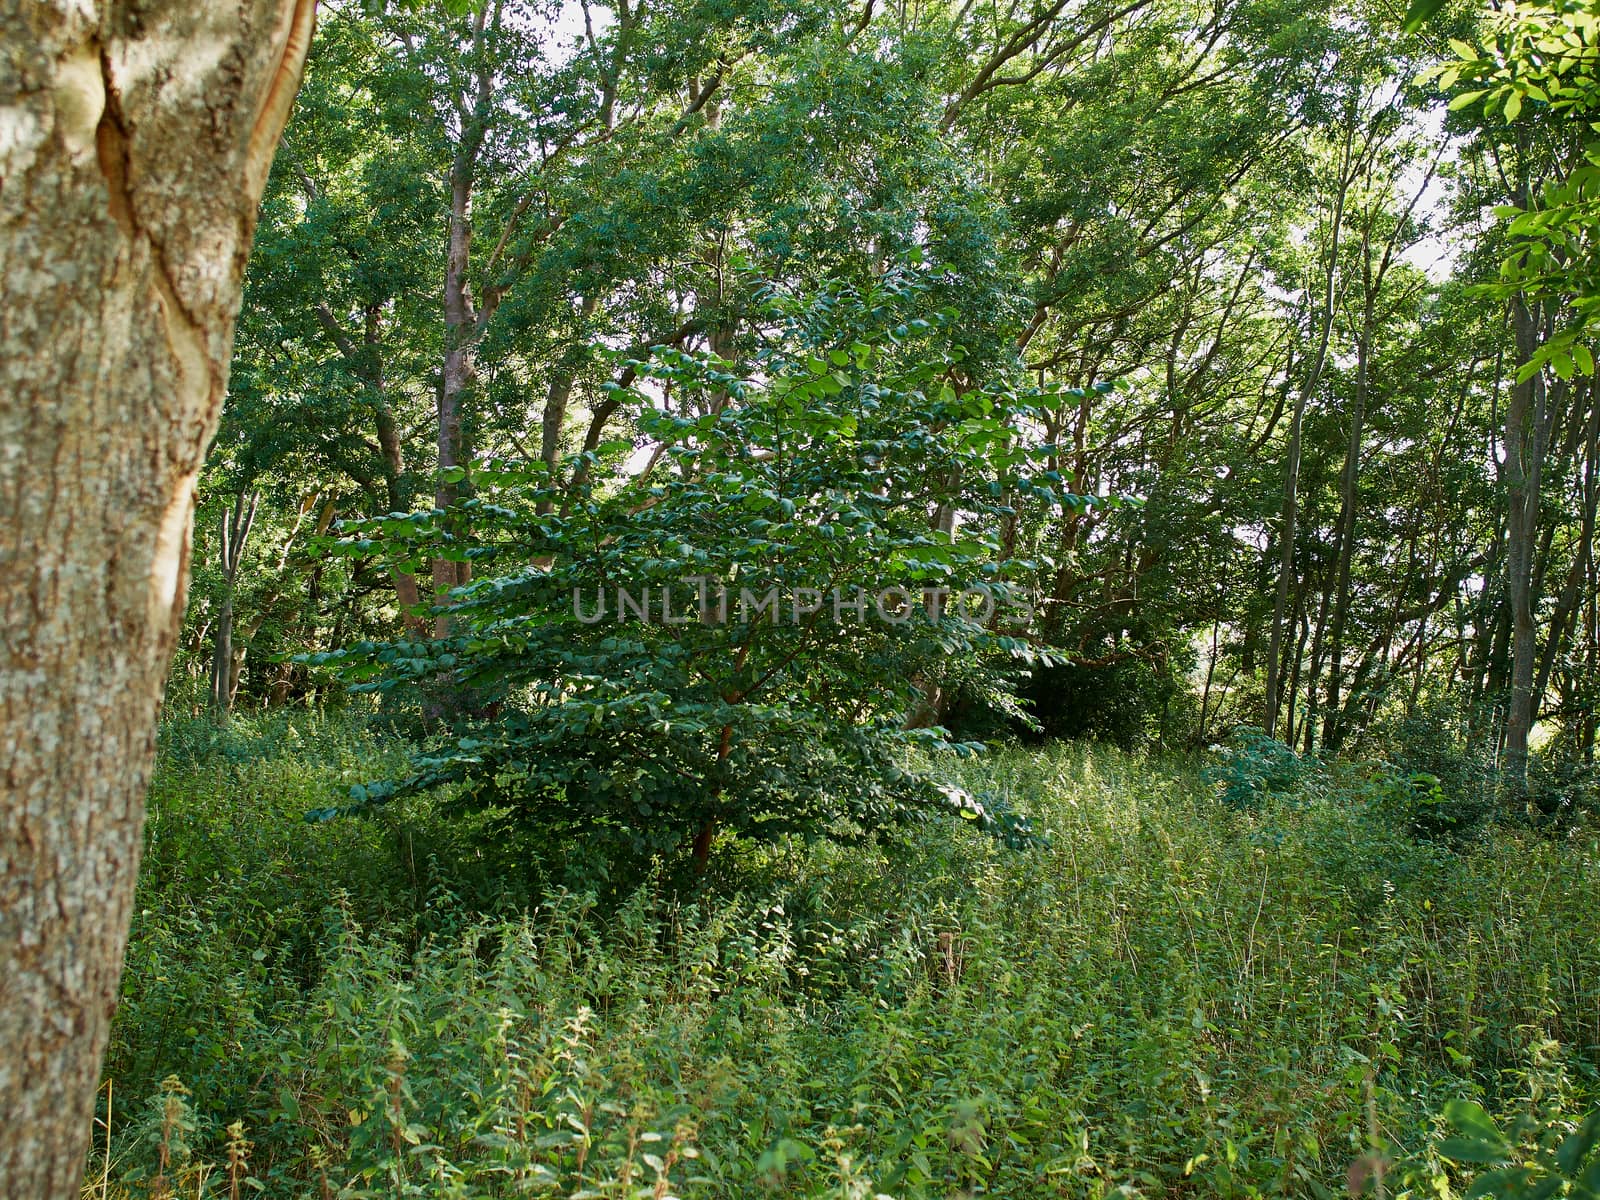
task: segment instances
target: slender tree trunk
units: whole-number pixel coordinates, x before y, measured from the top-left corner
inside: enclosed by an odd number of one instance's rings
[[[1204,748],[1209,706],[1219,648],[1220,620],[1214,619],[1201,699],[1201,706],[1198,724],[1193,743],[1195,749]]]
[[[1589,415],[1584,427],[1583,440],[1584,449],[1581,488],[1582,495],[1579,534],[1573,550],[1573,558],[1550,620],[1543,650],[1540,656],[1533,694],[1537,697],[1545,694],[1562,651],[1576,632],[1574,627],[1579,607],[1582,584],[1587,577],[1592,556],[1597,510],[1596,455],[1600,450],[1600,399],[1590,387],[1584,393],[1589,402]]]
[[[1506,412],[1505,432],[1507,519],[1507,594],[1511,631],[1511,683],[1505,721],[1505,761],[1508,784],[1514,795],[1526,790],[1528,742],[1535,713],[1534,679],[1537,633],[1534,614],[1533,549],[1537,537],[1546,399],[1542,376],[1537,374],[1513,387]],[[1538,345],[1539,323],[1536,315],[1520,298],[1513,302],[1513,323],[1520,362],[1529,361]]]
[[[1318,603],[1310,644],[1309,660],[1304,681],[1306,701],[1304,715],[1301,723],[1307,752],[1311,752],[1319,717],[1321,696],[1319,686],[1324,661],[1326,640],[1333,588],[1328,569],[1321,572],[1321,585],[1318,589]],[[1307,588],[1311,584],[1308,577]]]
[[[492,304],[479,312],[470,282],[474,194],[480,155],[486,138],[495,83],[493,69],[485,53],[486,31],[498,25],[502,7],[498,1],[479,5],[473,22],[472,55],[477,62],[476,83],[470,107],[464,101],[459,113],[463,126],[449,176],[451,195],[443,301],[444,355],[437,399],[437,466],[441,474],[436,488],[435,506],[445,511],[457,502],[459,487],[442,473],[464,464],[467,457],[463,439],[463,405],[476,378],[476,354]],[[437,556],[431,566],[435,605],[446,607],[450,590],[471,581],[469,564]],[[450,615],[442,612],[435,617],[435,637],[448,637],[452,627]]]
[[[462,403],[475,377],[475,357],[478,328],[467,275],[471,240],[471,211],[474,163],[463,151],[452,174],[452,196],[444,300],[446,345],[437,404],[437,465],[441,473],[462,464]],[[441,607],[447,604],[449,590],[468,581],[462,575],[465,564],[437,557],[432,564],[434,600]],[[445,511],[456,502],[459,487],[442,475],[436,487],[435,506]],[[451,626],[447,614],[435,617],[435,636],[446,637]]]
[[[224,512],[219,524],[219,550],[224,579],[224,591],[215,623],[213,656],[209,691],[211,708],[223,718],[231,711],[238,668],[233,638],[236,583],[243,554],[253,524],[260,494],[240,492],[231,510]]]
[[[233,630],[234,608],[232,589],[229,585],[220,603],[213,633],[213,651],[208,686],[209,706],[218,717],[225,718],[231,707],[229,685],[233,655]]]
[[[1299,681],[1306,655],[1311,626],[1308,604],[1309,581],[1297,589],[1290,623],[1298,626],[1299,633],[1289,653],[1291,657],[1284,669],[1287,681],[1285,696],[1285,743],[1293,746],[1301,726],[1297,722],[1296,708],[1299,692]]]
[[[1600,571],[1591,548],[1588,555],[1589,563],[1587,578],[1588,609],[1585,621],[1585,638],[1586,646],[1585,673],[1587,678],[1594,679],[1600,669]],[[1583,762],[1588,765],[1594,763],[1596,735],[1600,730],[1600,716],[1591,704],[1585,710],[1580,721],[1580,738]]]
[[[115,1001],[138,861],[156,717],[186,592],[195,480],[226,389],[233,331],[259,197],[298,82],[311,31],[311,0],[178,0],[157,4],[0,2],[0,343],[7,349],[0,413],[0,610],[6,635],[0,667],[0,1048],[0,1191],[19,1200],[76,1200],[110,1015]]]
[[[1356,382],[1349,419],[1350,423],[1340,484],[1340,514],[1335,540],[1336,574],[1330,637],[1326,716],[1323,742],[1328,751],[1338,751],[1344,732],[1340,713],[1344,642],[1350,603],[1351,580],[1358,506],[1360,463],[1368,385],[1369,357],[1374,322],[1370,291],[1357,352]]]
[[[1263,726],[1268,736],[1276,736],[1279,710],[1282,702],[1284,641],[1294,576],[1294,555],[1298,484],[1300,468],[1303,414],[1310,389],[1305,387],[1298,396],[1292,413],[1285,469],[1284,495],[1279,532],[1280,561],[1267,657],[1266,706]]]
[[[1351,181],[1351,155],[1356,116],[1352,110],[1346,129],[1330,224],[1317,345],[1293,407],[1285,467],[1285,483],[1279,533],[1280,559],[1268,655],[1264,728],[1268,736],[1274,736],[1283,695],[1283,675],[1281,666],[1294,574],[1295,530],[1298,508],[1298,488],[1301,464],[1303,419],[1307,404],[1319,385],[1325,368],[1334,315],[1340,238],[1346,201]]]
[[[1483,719],[1494,704],[1493,675],[1497,642],[1504,613],[1500,595],[1504,574],[1502,566],[1505,538],[1504,508],[1492,514],[1494,522],[1481,584],[1472,607],[1474,633],[1470,650],[1468,703],[1469,737],[1483,739],[1489,736],[1491,727],[1497,748],[1504,729],[1496,718],[1485,728]],[[1494,379],[1490,395],[1490,423],[1500,419],[1500,402],[1504,386],[1504,354],[1502,350],[1496,356]],[[1503,487],[1505,461],[1496,456],[1497,437],[1490,436],[1489,455],[1494,464],[1497,478]]]
[[[1506,666],[1509,644],[1509,611],[1504,600],[1504,560],[1505,554],[1503,521],[1497,521],[1495,540],[1491,545],[1480,591],[1475,605],[1477,624],[1469,696],[1469,712],[1478,713],[1498,708],[1507,673]],[[1498,746],[1504,733],[1497,720],[1493,724],[1492,734]],[[1480,727],[1475,720],[1473,733],[1479,736],[1489,736],[1491,731]]]
[[[1359,482],[1366,407],[1368,403],[1374,338],[1380,326],[1377,308],[1386,279],[1408,220],[1430,185],[1439,160],[1436,156],[1374,263],[1372,209],[1368,208],[1361,232],[1360,265],[1362,288],[1360,322],[1357,334],[1355,386],[1349,416],[1345,456],[1340,479],[1340,510],[1335,536],[1335,578],[1332,594],[1332,613],[1329,643],[1326,713],[1321,742],[1327,751],[1337,753],[1345,737],[1348,715],[1341,701],[1346,630],[1351,602],[1351,577],[1356,548],[1356,532],[1359,509]],[[1386,659],[1392,635],[1385,635],[1384,654]]]

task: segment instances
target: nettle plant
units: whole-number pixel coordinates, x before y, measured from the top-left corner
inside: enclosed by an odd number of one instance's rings
[[[956,663],[970,692],[975,669],[991,702],[1016,707],[1005,682],[1011,665],[1053,660],[1029,638],[1023,581],[1041,565],[1004,556],[1005,530],[1029,508],[1100,503],[1063,492],[1061,476],[1037,468],[1049,451],[1020,437],[1044,397],[1001,369],[975,380],[945,312],[919,317],[928,286],[916,269],[890,271],[864,291],[836,284],[807,299],[768,289],[761,294],[763,350],[740,367],[712,356],[663,349],[624,370],[633,385],[612,394],[631,410],[638,436],[574,457],[555,479],[543,463],[492,459],[460,474],[464,498],[449,510],[392,515],[346,527],[336,549],[413,570],[436,555],[470,563],[474,579],[432,610],[443,635],[431,640],[358,645],[310,660],[335,665],[360,692],[418,688],[446,718],[404,778],[354,787],[348,804],[313,812],[313,819],[447,784],[455,803],[496,811],[511,825],[610,841],[623,853],[666,856],[689,846],[702,866],[718,830],[762,840],[795,833],[850,838],[938,812],[957,813],[1016,845],[1033,837],[1026,818],[937,778],[937,755],[977,752],[926,723],[927,698]]]

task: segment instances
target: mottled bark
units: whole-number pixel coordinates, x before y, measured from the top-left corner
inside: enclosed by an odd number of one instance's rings
[[[437,465],[441,473],[462,464],[462,404],[476,374],[476,345],[480,333],[467,275],[471,240],[472,158],[463,163],[459,159],[453,175],[444,303],[446,346],[437,401]],[[467,581],[460,576],[465,565],[440,557],[431,562],[435,604],[446,606],[450,590]],[[440,510],[447,510],[457,501],[458,487],[442,475],[436,489],[435,504]],[[443,637],[449,633],[449,618],[442,614],[436,618],[436,636]]]
[[[259,196],[298,82],[311,31],[312,0],[174,0],[152,4],[0,0],[0,570],[0,747],[0,1143],[0,1192],[33,1200],[75,1198],[128,926],[157,712],[186,589],[195,480],[225,392],[234,325]]]
[[[480,312],[473,297],[470,274],[473,233],[473,203],[479,159],[487,133],[494,82],[493,70],[483,50],[489,21],[497,30],[501,6],[480,6],[474,19],[472,50],[477,64],[476,85],[471,107],[461,106],[462,134],[452,164],[449,181],[451,192],[443,302],[445,346],[437,404],[437,466],[441,474],[436,490],[435,507],[446,511],[457,502],[459,488],[442,474],[465,463],[467,456],[463,440],[463,404],[475,381],[477,349],[493,305]],[[431,565],[435,605],[444,608],[451,590],[470,581],[470,565],[437,556]],[[435,636],[443,638],[451,632],[451,619],[442,612],[435,619]]]

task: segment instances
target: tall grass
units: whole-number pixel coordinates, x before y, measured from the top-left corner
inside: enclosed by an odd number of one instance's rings
[[[1187,766],[1083,746],[1006,753],[962,769],[965,783],[1008,793],[1050,835],[1047,847],[1016,853],[947,823],[918,828],[898,844],[723,847],[705,892],[683,899],[648,884],[615,901],[551,886],[558,869],[488,852],[424,805],[370,821],[307,826],[296,818],[393,751],[349,724],[303,720],[242,727],[213,745],[198,729],[172,731],[155,786],[147,867],[108,1068],[109,1130],[97,1127],[93,1194],[428,1197],[1327,1196],[1344,1193],[1352,1163],[1388,1164],[1388,1194],[1448,1195],[1448,1173],[1431,1149],[1442,1105],[1465,1095],[1497,1113],[1575,1111],[1600,1101],[1600,847],[1592,831],[1557,842],[1504,833],[1452,848],[1414,842],[1386,827],[1356,779],[1230,812]]]

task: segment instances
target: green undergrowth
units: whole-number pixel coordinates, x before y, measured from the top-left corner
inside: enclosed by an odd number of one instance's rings
[[[1071,744],[951,766],[953,780],[1003,793],[1036,821],[1047,844],[1019,852],[949,821],[859,846],[794,843],[761,852],[725,842],[697,891],[657,878],[628,890],[580,887],[579,863],[535,862],[538,848],[491,846],[419,802],[366,819],[307,825],[299,816],[399,752],[359,724],[308,716],[169,728],[152,796],[149,844],[95,1139],[90,1195],[315,1197],[870,1197],[1331,1196],[1382,1184],[1389,1196],[1462,1194],[1468,1176],[1439,1156],[1446,1106],[1471,1099],[1496,1120],[1561,1131],[1600,1099],[1600,850],[1592,830],[1554,839],[1502,830],[1442,846],[1394,832],[1356,775],[1230,808],[1193,765]]]

